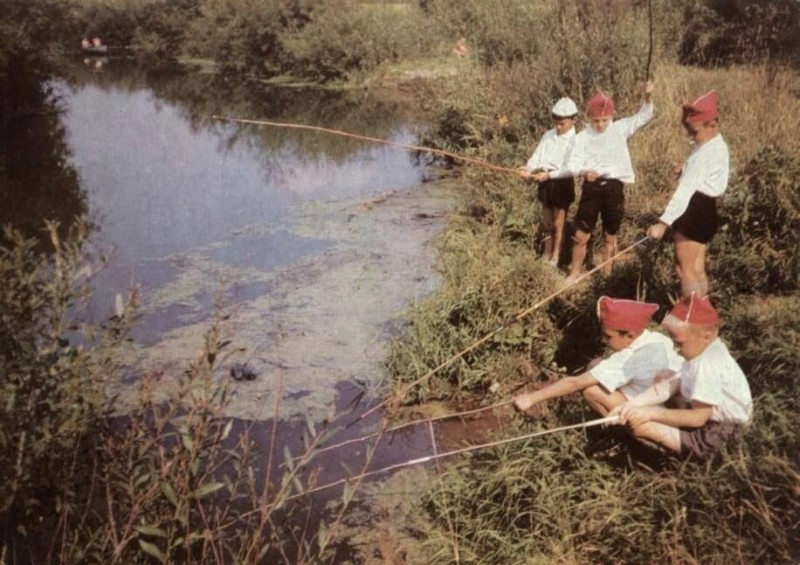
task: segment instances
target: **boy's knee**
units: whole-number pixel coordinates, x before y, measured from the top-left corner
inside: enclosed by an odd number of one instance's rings
[[[590,234],[584,232],[579,230],[578,230],[573,234],[572,239],[575,244],[579,246],[584,246],[587,244],[590,237]]]
[[[597,401],[600,397],[604,395],[599,385],[593,385],[586,388],[582,391],[583,398],[588,401]]]

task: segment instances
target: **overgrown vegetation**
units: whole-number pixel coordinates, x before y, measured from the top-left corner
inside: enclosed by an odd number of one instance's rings
[[[557,2],[427,0],[423,2],[368,3],[291,0],[77,1],[71,14],[50,0],[4,0],[0,36],[4,123],[20,106],[5,103],[13,64],[44,68],[62,29],[81,35],[101,34],[111,46],[129,46],[157,60],[196,55],[215,59],[224,73],[262,77],[286,75],[322,82],[365,79],[391,63],[448,55],[455,38],[464,36],[471,50],[458,78],[429,82],[420,104],[436,116],[424,142],[512,167],[522,165],[549,124],[549,107],[564,94],[582,102],[600,88],[614,95],[622,116],[638,110],[640,85],[648,71],[655,77],[658,118],[631,142],[638,180],[629,192],[621,246],[631,245],[662,209],[674,187],[670,163],[684,159],[687,145],[676,119],[681,102],[715,87],[721,94],[724,134],[732,151],[734,175],[720,208],[724,226],[709,248],[713,299],[723,314],[722,336],[748,375],[755,399],[755,418],[744,437],[710,463],[665,461],[624,442],[620,454],[593,453],[592,445],[610,431],[567,434],[477,456],[454,467],[425,494],[423,509],[436,527],[425,541],[435,562],[796,562],[800,540],[798,407],[800,228],[797,72],[797,5],[789,0],[731,2],[602,0]],[[142,378],[140,409],[123,421],[112,419],[104,384],[118,377],[118,355],[135,309],[135,298],[119,299],[116,315],[100,327],[84,326],[74,317],[95,264],[83,245],[83,224],[75,223],[72,236],[50,224],[48,250],[9,230],[1,254],[0,428],[2,559],[6,561],[104,562],[257,561],[266,557],[292,562],[332,557],[335,537],[325,526],[306,536],[291,520],[305,509],[292,504],[300,467],[289,465],[275,482],[270,464],[256,476],[251,439],[220,417],[230,391],[213,377],[233,347],[221,316],[209,331],[203,351],[185,374],[174,376],[175,390],[165,405],[151,400],[158,373]],[[537,260],[539,212],[531,187],[516,177],[463,166],[464,203],[441,239],[441,290],[409,313],[407,330],[394,343],[386,365],[398,388],[424,374],[554,291],[559,279]],[[507,398],[545,367],[578,370],[602,352],[593,311],[600,294],[647,299],[667,307],[677,291],[671,246],[647,242],[619,261],[610,277],[596,276],[578,292],[558,297],[431,377],[403,398],[403,402],[480,397],[486,404]],[[548,404],[541,422],[513,421],[524,429],[585,419],[585,406],[575,397]],[[308,449],[323,439],[310,424]],[[346,509],[354,493],[346,493],[341,508]]]

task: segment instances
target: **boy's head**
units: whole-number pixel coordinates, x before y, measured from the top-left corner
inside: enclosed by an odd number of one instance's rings
[[[602,329],[603,337],[612,351],[619,351],[624,349],[640,336],[645,329],[652,316],[658,309],[658,305],[623,299],[616,299],[601,295],[597,303],[597,313]]]
[[[615,106],[612,98],[601,91],[599,91],[587,104],[586,112],[589,120],[590,127],[597,133],[604,133],[613,119],[615,112]]]
[[[674,308],[664,319],[662,324],[668,331],[675,345],[676,351],[687,360],[693,359],[701,354],[716,339],[719,325],[719,316],[707,297],[699,297],[693,292],[690,297],[685,298],[675,304]]]
[[[716,91],[711,91],[704,94],[695,100],[684,104],[682,108],[682,123],[687,132],[696,142],[701,143],[712,137],[718,132],[719,126],[718,96]]]
[[[554,106],[551,112],[557,135],[563,135],[569,131],[574,125],[576,117],[578,113],[578,108],[572,99],[565,97],[558,100]]]

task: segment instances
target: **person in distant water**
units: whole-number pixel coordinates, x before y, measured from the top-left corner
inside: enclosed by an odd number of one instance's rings
[[[663,238],[667,228],[671,228],[677,262],[676,269],[680,281],[682,296],[687,297],[694,292],[701,296],[708,295],[709,285],[705,267],[706,247],[718,228],[716,201],[727,189],[729,177],[729,150],[720,132],[717,92],[711,91],[693,101],[683,105],[682,123],[693,143],[693,147],[683,167],[676,170],[680,176],[677,188],[658,222],[648,228],[648,235],[656,240]]]
[[[102,47],[104,45],[103,44],[99,36],[95,36],[92,41],[92,46],[96,48]]]
[[[81,42],[81,45],[82,49],[89,49],[92,45],[88,38],[84,37]]]
[[[686,360],[675,374],[657,381],[649,389],[613,410],[611,415],[620,415],[619,423],[629,425],[635,438],[645,443],[655,443],[676,454],[706,458],[720,448],[726,441],[740,433],[752,416],[752,398],[747,378],[718,335],[719,317],[708,298],[693,293],[677,303],[662,323],[669,333],[679,354]]]
[[[672,341],[665,335],[645,329],[659,305],[623,299],[617,299],[601,296],[597,304],[597,313],[604,339],[613,353],[605,359],[593,361],[586,372],[576,376],[565,377],[534,392],[515,396],[514,403],[517,408],[523,411],[542,401],[563,396],[578,391],[583,391],[583,396],[593,409],[603,416],[648,389],[660,373],[666,369],[670,375],[681,366],[681,359],[674,351]]]
[[[569,274],[564,284],[568,286],[575,283],[582,274],[588,244],[599,215],[602,220],[604,238],[603,261],[607,261],[616,253],[618,233],[624,213],[624,184],[636,181],[628,147],[628,139],[652,119],[654,114],[653,97],[654,86],[651,80],[644,84],[644,102],[637,114],[614,121],[615,107],[613,99],[600,91],[589,101],[586,111],[590,126],[577,135],[567,166],[575,177],[583,179],[582,192],[574,222],[576,227]],[[604,269],[607,274],[612,271],[610,262]]]
[[[565,97],[558,100],[551,111],[554,127],[545,133],[525,166],[518,169],[523,178],[538,181],[538,199],[542,205],[542,227],[544,235],[544,259],[554,267],[558,265],[567,212],[575,197],[575,183],[571,173],[565,166],[575,140],[576,134],[574,126],[578,112],[577,106],[572,99]]]

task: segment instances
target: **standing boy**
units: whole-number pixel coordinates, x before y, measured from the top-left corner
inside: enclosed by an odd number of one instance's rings
[[[597,312],[604,338],[613,353],[606,359],[593,361],[588,371],[576,376],[565,377],[535,392],[518,395],[513,401],[519,410],[526,410],[538,402],[563,396],[572,392],[583,391],[583,396],[594,410],[604,416],[611,410],[644,391],[652,384],[656,375],[663,369],[677,370],[681,364],[680,358],[675,354],[671,340],[665,335],[647,330],[646,326],[659,305],[601,296],[597,304]]]
[[[628,146],[628,139],[638,130],[652,119],[654,112],[652,100],[654,87],[652,81],[647,81],[644,87],[645,101],[638,113],[614,122],[615,109],[613,99],[600,91],[589,101],[586,110],[590,126],[577,135],[574,146],[568,161],[568,168],[575,176],[583,179],[582,192],[575,218],[576,231],[574,238],[569,276],[565,282],[565,287],[573,284],[581,276],[587,251],[587,245],[599,215],[602,220],[604,237],[603,256],[604,263],[616,253],[617,235],[624,213],[624,183],[634,183],[635,177]],[[609,263],[604,269],[607,274],[612,270]]]
[[[692,102],[684,104],[682,123],[694,145],[680,175],[678,186],[659,221],[648,229],[648,235],[653,239],[661,239],[668,227],[672,228],[677,264],[677,273],[680,281],[682,296],[687,297],[694,291],[700,296],[707,296],[709,287],[705,266],[706,246],[717,230],[716,199],[726,191],[729,177],[729,150],[719,131],[719,115],[716,91],[710,91]]]
[[[644,442],[654,442],[674,452],[685,456],[692,455],[703,458],[720,448],[726,440],[737,434],[750,419],[752,411],[752,397],[746,377],[718,335],[719,317],[708,298],[694,293],[678,302],[661,324],[668,330],[678,352],[685,360],[679,371],[670,378],[656,381],[648,390],[614,410],[620,417],[620,422],[630,426],[635,437]],[[662,405],[669,400],[673,400],[669,406]]]
[[[544,234],[544,259],[554,267],[558,265],[567,211],[575,198],[575,183],[571,173],[566,167],[567,159],[574,142],[576,134],[574,126],[578,110],[573,100],[565,97],[558,100],[551,111],[554,127],[543,135],[537,147],[525,166],[518,169],[523,178],[538,181],[538,198],[542,205],[542,226]]]

